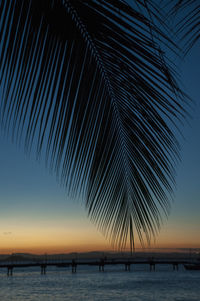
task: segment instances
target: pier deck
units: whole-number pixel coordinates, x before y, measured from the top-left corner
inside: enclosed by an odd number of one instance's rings
[[[99,268],[99,271],[104,271],[105,266],[114,265],[124,265],[126,271],[130,271],[131,266],[140,264],[141,265],[149,265],[151,271],[155,271],[156,265],[171,265],[173,268],[173,270],[178,270],[178,266],[181,265],[190,263],[189,260],[158,260],[153,259],[149,260],[140,260],[126,259],[122,260],[112,259],[102,259],[98,260],[75,260],[55,261],[51,261],[25,262],[0,262],[0,268],[6,268],[8,277],[13,275],[13,269],[19,268],[38,267],[41,269],[41,274],[46,275],[46,269],[48,266],[65,267],[70,267],[73,273],[77,272],[76,271],[78,266],[95,266]]]

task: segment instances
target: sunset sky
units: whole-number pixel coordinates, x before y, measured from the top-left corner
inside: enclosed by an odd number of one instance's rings
[[[110,244],[89,220],[83,204],[78,201],[72,202],[67,195],[66,191],[57,182],[54,174],[50,175],[42,162],[40,164],[36,162],[33,155],[29,158],[25,156],[23,150],[11,144],[10,137],[4,137],[0,131],[0,253],[26,252],[47,253],[76,252],[98,250],[113,250]],[[164,223],[155,244],[152,241],[152,247],[165,248],[200,248],[200,138],[200,65],[199,52],[200,42],[191,51],[183,62],[178,64],[182,73],[182,79],[186,92],[196,101],[195,110],[191,113],[193,117],[190,121],[190,125],[186,123],[182,130],[185,139],[181,141],[182,149],[181,153],[182,161],[177,170],[177,188],[168,221],[164,217]],[[136,248],[140,246],[136,239]]]

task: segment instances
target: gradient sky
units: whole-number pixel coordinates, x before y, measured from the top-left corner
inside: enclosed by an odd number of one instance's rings
[[[50,175],[43,164],[35,161],[34,156],[26,157],[22,149],[18,148],[10,142],[10,137],[6,138],[0,131],[0,253],[25,252],[45,253],[74,252],[112,249],[109,243],[89,220],[83,204],[71,201],[64,190],[57,182],[54,174]],[[185,140],[181,141],[182,149],[181,153],[182,161],[177,170],[177,186],[169,220],[164,219],[164,223],[155,243],[152,243],[152,247],[165,248],[200,248],[200,138],[200,87],[199,83],[200,75],[200,59],[199,54],[200,42],[191,51],[183,62],[179,63],[183,82],[186,91],[196,102],[189,125],[185,124],[182,130]],[[136,248],[141,246],[136,240]]]

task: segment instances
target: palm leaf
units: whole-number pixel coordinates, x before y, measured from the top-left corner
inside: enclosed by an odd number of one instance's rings
[[[171,128],[185,115],[184,98],[173,75],[173,70],[166,64],[164,54],[160,49],[159,42],[168,43],[168,39],[164,35],[148,17],[150,13],[156,13],[150,5],[145,18],[141,10],[147,9],[140,0],[135,1],[137,9],[121,0],[104,1],[62,0],[41,1],[37,0],[1,0],[1,19],[0,28],[1,46],[0,50],[1,90],[1,124],[3,129],[12,134],[14,141],[24,143],[27,152],[34,148],[38,157],[45,155],[47,166],[54,170],[69,194],[74,197],[80,197],[84,199],[89,216],[112,242],[122,249],[130,238],[130,247],[134,247],[135,230],[142,243],[145,236],[149,243],[159,229],[161,221],[161,212],[169,213],[169,200],[174,182],[174,166],[178,158],[179,144]]]
[[[200,4],[199,0],[177,0],[175,5],[174,5],[170,11],[170,16],[175,19],[175,23],[176,33],[180,39],[183,44],[184,49],[186,54],[187,53],[199,39],[200,37]]]

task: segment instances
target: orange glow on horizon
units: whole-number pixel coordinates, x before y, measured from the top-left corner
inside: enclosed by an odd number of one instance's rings
[[[75,252],[77,253],[95,251],[119,251],[113,248],[108,240],[106,240],[102,234],[98,232],[94,225],[93,225],[88,221],[75,220],[71,221],[55,220],[55,222],[39,220],[35,224],[33,221],[26,219],[17,220],[6,218],[0,220],[0,227],[1,231],[0,236],[0,254],[21,253],[46,254],[71,253]],[[191,228],[178,227],[172,223],[168,223],[168,226],[163,227],[160,233],[156,238],[156,242],[151,244],[150,248],[142,249],[138,240],[135,241],[136,251],[143,251],[158,250],[162,251],[184,248],[195,248],[200,249],[200,244],[198,227],[195,226]],[[128,251],[128,248],[123,251]]]
[[[28,244],[21,245],[19,244],[15,244],[7,246],[5,245],[0,247],[0,254],[24,253],[39,254],[59,254],[76,253],[99,252],[111,252],[115,251],[117,252],[120,250],[115,249],[108,243],[96,243],[71,244],[55,245],[48,243],[50,244],[32,244],[34,245]],[[149,247],[143,248],[137,243],[135,250],[137,252],[181,252],[181,249],[200,249],[200,244],[186,244],[171,243],[169,244],[153,244]],[[123,249],[122,252],[131,251],[127,247],[124,251]]]

